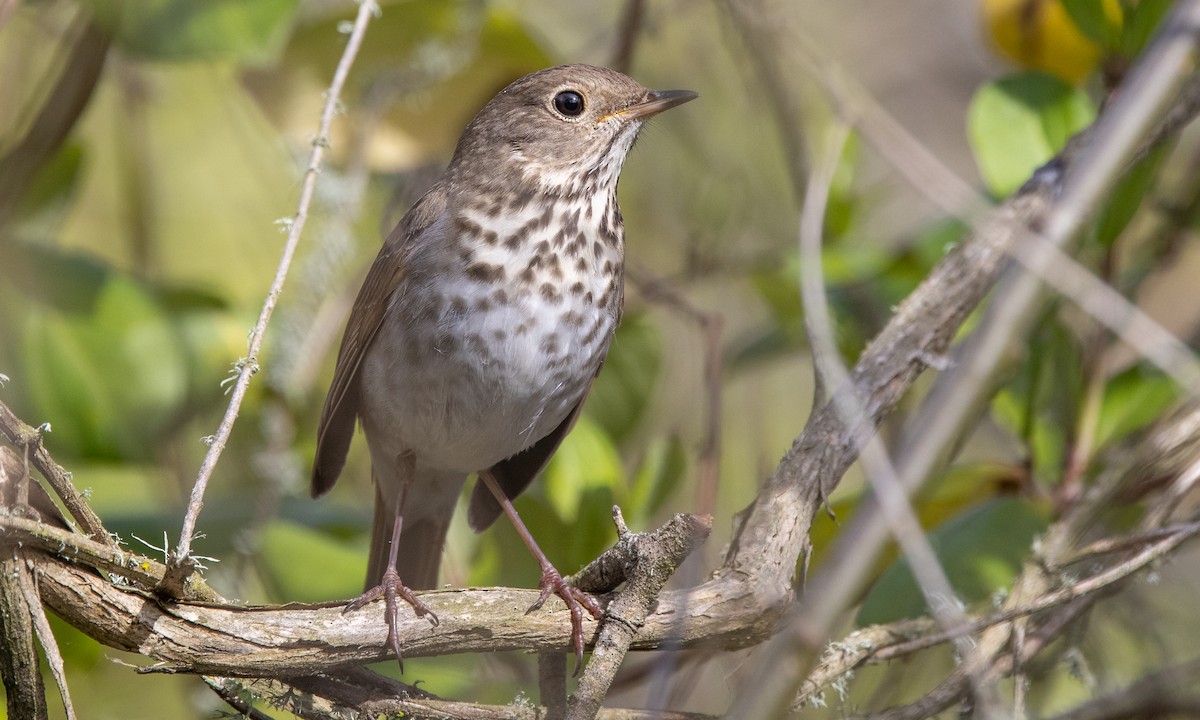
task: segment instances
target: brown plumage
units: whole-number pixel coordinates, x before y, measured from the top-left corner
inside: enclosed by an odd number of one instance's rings
[[[496,487],[478,483],[470,500],[469,525],[482,531],[503,512],[510,513],[543,567],[543,599],[552,592],[597,614],[596,603],[564,583],[524,531],[509,503],[534,480],[572,427],[605,356],[619,317],[622,293],[623,227],[615,193],[621,166],[644,118],[696,97],[684,91],[652,92],[616,71],[583,65],[568,65],[543,70],[515,81],[488,103],[465,129],[446,173],[397,225],[370,269],[352,309],[321,418],[312,481],[314,497],[331,489],[342,470],[358,419],[363,428],[371,455],[376,508],[366,594],[350,605],[356,608],[388,589],[401,594],[421,614],[433,615],[407,589],[434,587],[446,534],[463,481],[476,470]],[[390,644],[397,653],[394,599],[389,599]],[[571,642],[580,653],[581,631],[577,621]],[[402,532],[393,544],[393,528],[400,517]]]

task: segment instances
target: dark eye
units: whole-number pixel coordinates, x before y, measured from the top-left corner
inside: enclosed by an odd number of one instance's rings
[[[570,90],[565,90],[557,94],[553,100],[553,105],[556,110],[563,115],[569,117],[576,117],[583,113],[584,109],[584,100],[582,95],[578,92]]]

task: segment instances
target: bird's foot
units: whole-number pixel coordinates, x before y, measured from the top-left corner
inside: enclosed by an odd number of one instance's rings
[[[388,568],[384,573],[379,584],[349,602],[343,610],[343,614],[360,609],[382,595],[385,600],[385,615],[388,627],[387,645],[393,650],[403,673],[403,663],[397,627],[399,622],[399,606],[398,599],[402,599],[414,609],[417,617],[428,617],[434,628],[440,623],[437,615],[406,586],[402,582],[394,568]]]
[[[603,617],[603,610],[595,599],[565,580],[557,570],[548,564],[543,570],[539,587],[540,593],[538,599],[527,609],[526,614],[540,609],[551,594],[555,594],[563,600],[571,614],[572,633],[570,646],[577,660],[575,675],[578,676],[582,666],[583,646],[582,613],[585,608],[597,621]]]

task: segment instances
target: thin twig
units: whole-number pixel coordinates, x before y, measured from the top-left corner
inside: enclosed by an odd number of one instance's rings
[[[26,572],[30,578],[29,582],[21,583],[20,587],[31,615],[32,624],[52,675],[58,688],[67,720],[76,720],[76,716],[69,692],[62,655],[50,625],[36,587],[36,564],[27,561]]]
[[[61,500],[72,517],[89,537],[98,542],[115,546],[116,542],[109,534],[99,518],[75,488],[71,480],[71,474],[55,462],[43,445],[40,432],[19,419],[4,403],[0,401],[0,431],[11,443],[26,450],[28,459],[42,475]]]
[[[369,20],[380,12],[375,0],[359,0],[359,9],[346,45],[329,88],[303,180],[296,213],[291,220],[289,232],[274,279],[250,338],[247,358],[241,362],[228,407],[216,434],[212,438],[193,488],[180,536],[172,558],[172,571],[164,580],[163,589],[174,596],[192,567],[189,561],[191,545],[207,485],[230,435],[252,376],[259,370],[259,357],[267,325],[277,303],[308,215],[308,211],[325,151],[329,144],[329,133],[332,122],[339,109],[339,99],[350,70],[362,42]]]

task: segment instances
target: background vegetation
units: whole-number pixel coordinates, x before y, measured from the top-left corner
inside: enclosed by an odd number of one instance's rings
[[[573,60],[619,66],[649,87],[697,89],[702,99],[654,122],[627,163],[621,191],[631,265],[625,320],[582,422],[518,507],[558,567],[569,573],[615,540],[608,508],[619,503],[633,529],[649,529],[677,511],[714,513],[714,536],[678,575],[693,583],[713,568],[732,533],[730,517],[748,504],[809,416],[815,389],[798,283],[796,227],[810,162],[836,122],[835,107],[810,69],[764,61],[765,37],[790,38],[861,86],[940,160],[994,200],[1007,196],[1094,119],[1169,7],[1167,2],[712,3],[685,0],[561,3],[412,0],[384,3],[352,72],[305,238],[270,329],[259,372],[209,493],[194,551],[210,558],[206,576],[226,596],[257,604],[344,599],[361,591],[370,521],[369,465],[361,441],[336,492],[314,503],[306,495],[316,421],[349,305],[382,237],[443,166],[462,127],[493,92],[524,72]],[[342,51],[352,4],[319,1],[48,0],[0,3],[0,341],[1,399],[29,423],[48,423],[45,442],[108,526],[133,548],[150,554],[174,541],[197,468],[226,404],[224,388],[263,300],[283,244],[278,219],[290,216],[328,80]],[[1043,531],[1075,502],[1121,442],[1181,400],[1179,386],[1071,304],[1051,299],[1022,347],[1014,347],[1004,381],[948,468],[929,479],[913,505],[960,599],[975,609],[1001,598]],[[822,259],[841,355],[851,363],[900,302],[959,239],[972,217],[956,217],[854,133],[833,175]],[[1193,339],[1200,315],[1193,285],[1200,258],[1190,233],[1198,199],[1196,139],[1191,133],[1138,162],[1085,233],[1077,259],[1184,339]],[[1047,716],[1194,653],[1195,553],[1186,549],[1150,577],[1102,604],[1031,671],[1030,713]],[[207,717],[224,706],[194,679],[133,673],[146,660],[103,647],[64,624],[57,624],[73,694],[82,717]],[[749,652],[709,653],[632,658],[611,702],[717,713],[749,678],[738,675]],[[502,704],[536,688],[535,662],[524,654],[411,659],[405,679],[441,695]],[[504,523],[477,538],[458,517],[442,574],[450,585],[536,586],[537,568]],[[807,713],[834,716],[912,701],[947,671],[952,654],[934,649],[915,661],[872,668]],[[893,550],[863,581],[842,629],[924,615],[927,601]],[[856,469],[829,499],[830,515],[815,523],[809,573],[818,573],[865,491]],[[1107,527],[1127,529],[1133,519],[1115,502]],[[914,429],[885,423],[881,435],[894,443]]]

